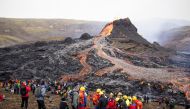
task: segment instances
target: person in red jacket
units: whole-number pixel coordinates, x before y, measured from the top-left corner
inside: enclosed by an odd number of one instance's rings
[[[135,102],[133,100],[133,102],[129,107],[129,109],[137,109],[137,106]]]
[[[138,109],[143,109],[143,103],[139,100],[134,101],[136,102],[137,108]]]
[[[5,99],[5,95],[4,95],[0,93],[0,102],[1,102]]]
[[[27,109],[28,105],[28,101],[29,95],[30,90],[31,90],[29,86],[26,85],[26,82],[22,82],[21,88],[20,91],[22,100],[21,104],[21,108],[25,107],[25,109]]]
[[[117,105],[116,107],[116,102],[114,98],[112,97],[114,96],[113,93],[110,93],[110,98],[109,96],[108,103],[106,109],[116,109]]]
[[[132,101],[132,103],[129,107],[129,109],[137,109],[137,103],[136,105],[137,99],[137,97],[135,96],[133,96]]]

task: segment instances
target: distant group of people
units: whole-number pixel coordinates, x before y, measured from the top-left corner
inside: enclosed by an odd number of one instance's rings
[[[113,93],[111,93],[110,92],[109,97],[107,97],[104,90],[98,89],[97,89],[95,93],[89,94],[88,93],[88,92],[84,86],[82,86],[78,89],[80,90],[74,89],[70,92],[69,97],[71,97],[71,99],[72,109],[90,109],[90,105],[89,102],[92,102],[94,108],[97,109],[143,109],[143,105],[142,100],[136,98],[138,97],[135,96],[132,97],[124,95],[120,92],[118,93],[116,97],[115,97]],[[67,98],[66,96],[62,98],[62,103],[60,105],[60,109],[67,109],[68,107],[68,103],[64,100]]]
[[[47,88],[45,85],[45,81],[35,82],[37,81],[24,81],[16,80],[14,81],[5,82],[1,83],[1,85],[4,89],[5,87],[5,91],[9,91],[9,89],[12,94],[17,94],[21,95],[21,108],[23,108],[27,109],[28,107],[29,92],[32,91],[32,92],[35,96],[38,104],[38,109],[46,109],[44,101],[44,99]],[[5,96],[1,99],[3,100],[5,97]]]
[[[54,81],[36,80],[30,80],[24,81],[16,80],[12,80],[10,81],[1,83],[1,86],[7,91],[11,90],[9,91],[13,94],[17,94],[21,95],[21,107],[27,109],[28,107],[29,92],[32,92],[34,96],[35,95],[38,106],[38,109],[46,109],[45,102],[46,93],[49,92],[53,95],[60,95],[61,97],[59,109],[68,109],[72,107],[72,109],[93,109],[91,108],[98,109],[143,109],[143,104],[148,104],[150,99],[148,95],[142,96],[130,96],[124,95],[120,92],[118,92],[106,93],[105,90],[99,89],[99,88],[94,92],[88,90],[88,86],[86,84],[78,83],[71,85],[68,83]],[[175,107],[175,99],[171,99],[165,98],[160,97],[160,99],[158,99],[159,105],[160,105],[164,102],[169,109],[174,109]],[[6,97],[1,94],[0,95],[0,102]],[[187,104],[185,109],[189,109],[190,108]],[[52,101],[51,97],[50,96],[49,99],[51,103]],[[189,102],[188,99],[187,102]]]

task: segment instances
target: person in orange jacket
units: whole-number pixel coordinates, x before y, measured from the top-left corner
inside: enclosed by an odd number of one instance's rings
[[[87,99],[85,92],[85,87],[80,87],[79,96],[79,98],[78,109],[86,109]]]
[[[96,92],[96,94],[95,92],[92,99],[93,103],[93,104],[95,107],[95,109],[98,109],[99,100],[100,98],[100,94],[99,94],[101,91],[101,89],[97,89]]]
[[[27,109],[28,105],[29,94],[30,90],[31,90],[29,86],[26,85],[26,82],[22,82],[21,89],[20,90],[22,102],[21,103],[21,108],[25,107],[25,109]]]
[[[137,109],[143,109],[143,103],[139,100],[138,100],[136,96],[132,96],[134,97],[132,98],[136,105]]]

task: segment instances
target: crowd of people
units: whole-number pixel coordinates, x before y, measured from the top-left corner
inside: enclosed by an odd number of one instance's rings
[[[54,81],[34,80],[23,81],[17,80],[12,80],[7,82],[3,82],[0,84],[6,91],[10,91],[13,94],[17,94],[21,95],[21,107],[27,109],[28,107],[29,92],[32,92],[36,99],[38,105],[38,109],[46,109],[45,102],[46,93],[49,92],[53,95],[60,95],[61,97],[59,109],[68,109],[70,108],[75,109],[128,109],[143,109],[143,104],[147,104],[149,102],[149,98],[147,95],[143,96],[133,96],[125,95],[120,92],[114,92],[108,93],[107,94],[105,90],[99,88],[94,91],[95,92],[91,91],[88,90],[88,86],[84,83],[77,83],[70,85],[72,84],[67,83]],[[166,100],[166,104],[168,105],[169,109],[174,109],[175,107],[175,100],[171,102]],[[0,97],[0,102],[6,97],[1,94]],[[163,103],[164,99],[160,99],[158,100],[159,104]],[[50,96],[49,98],[50,102],[52,101]],[[189,109],[189,107],[185,108]]]

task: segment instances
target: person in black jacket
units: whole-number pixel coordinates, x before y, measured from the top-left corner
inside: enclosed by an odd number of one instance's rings
[[[99,100],[99,104],[98,105],[99,109],[106,109],[107,103],[108,105],[108,100],[105,96],[103,92],[100,92],[100,96],[101,95]]]
[[[63,97],[61,100],[60,105],[60,109],[69,109],[69,107],[67,103],[65,98]]]

